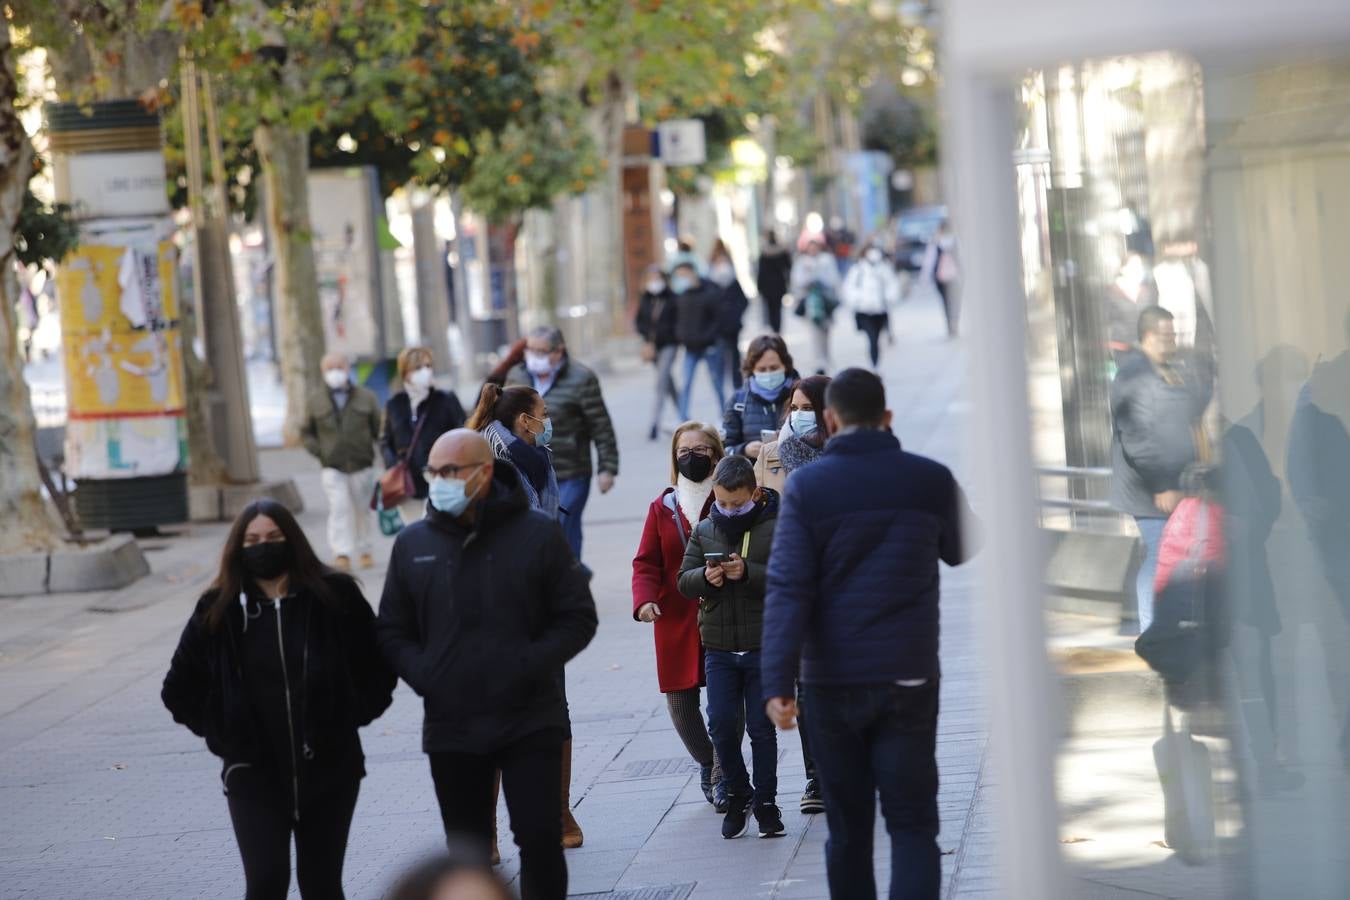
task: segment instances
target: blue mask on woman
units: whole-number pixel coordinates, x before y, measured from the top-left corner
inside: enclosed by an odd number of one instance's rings
[[[544,446],[548,446],[553,435],[553,424],[550,417],[546,417],[540,420],[543,424],[543,431],[535,436],[535,441],[537,445]]]
[[[761,389],[765,391],[774,391],[782,387],[786,379],[786,374],[785,370],[780,369],[769,372],[757,372],[753,375],[756,385]]]
[[[795,437],[804,437],[816,431],[818,426],[815,412],[808,410],[791,412],[789,416],[790,429]]]

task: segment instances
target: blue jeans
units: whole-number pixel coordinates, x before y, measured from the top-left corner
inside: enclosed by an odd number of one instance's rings
[[[776,730],[764,710],[762,700],[759,650],[738,653],[709,649],[705,651],[705,665],[709,732],[721,766],[729,797],[741,799],[753,798],[756,804],[775,803],[777,790],[777,745]],[[755,784],[752,792],[750,775],[746,769],[741,748],[743,732],[749,732]]]
[[[852,900],[875,900],[876,890],[873,862],[873,839],[877,794],[891,841],[891,900],[937,900],[941,883],[940,851],[936,839],[939,831],[936,732],[940,683],[932,679],[918,688],[887,684],[827,687],[802,685],[800,696],[826,811],[829,835],[826,844],[827,878],[831,897]]]
[[[723,365],[721,348],[716,343],[701,352],[694,352],[686,349],[684,354],[683,381],[683,388],[680,398],[680,416],[687,422],[690,418],[690,403],[695,375],[699,361],[704,362],[709,374],[713,389],[717,397],[719,414],[725,408],[725,373]]]
[[[1145,555],[1140,565],[1136,582],[1136,598],[1140,633],[1147,629],[1153,618],[1154,604],[1154,584],[1158,560],[1158,554],[1166,519],[1159,517],[1136,517],[1135,519],[1145,550]]]
[[[569,545],[579,562],[581,558],[582,540],[582,515],[589,496],[591,481],[590,475],[558,481],[559,503],[567,512],[561,516],[560,522]]]

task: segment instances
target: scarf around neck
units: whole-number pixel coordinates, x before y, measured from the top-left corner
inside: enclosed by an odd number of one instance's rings
[[[780,439],[778,446],[778,458],[784,470],[789,473],[818,459],[823,451],[794,434]]]
[[[691,527],[697,524],[702,519],[705,506],[713,488],[713,481],[711,475],[702,482],[695,482],[680,473],[675,486],[675,494],[678,507]]]

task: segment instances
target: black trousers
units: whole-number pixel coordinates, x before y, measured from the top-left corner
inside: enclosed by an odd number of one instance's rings
[[[230,814],[243,864],[246,883],[245,900],[285,900],[290,884],[290,846],[293,833],[296,850],[296,873],[301,897],[305,900],[343,900],[342,875],[349,831],[359,792],[360,777],[339,781],[335,786],[318,795],[302,795],[300,821],[293,820],[292,796],[285,780],[245,765],[232,769],[225,784]]]
[[[433,781],[446,835],[476,839],[485,849],[492,838],[495,815],[494,775],[499,768],[512,831],[521,856],[520,890],[523,900],[564,900],[567,893],[567,870],[561,843],[561,773],[563,733],[547,731],[488,754],[438,752],[428,753]]]
[[[782,332],[783,295],[773,296],[761,294],[764,305],[765,321],[771,333],[778,334]]]
[[[870,360],[874,368],[879,364],[879,342],[881,333],[888,328],[889,316],[885,313],[876,314],[866,313],[856,313],[855,319],[858,329],[864,332],[868,338]]]

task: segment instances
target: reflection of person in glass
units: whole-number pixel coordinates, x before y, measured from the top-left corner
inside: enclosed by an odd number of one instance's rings
[[[1136,584],[1139,627],[1144,632],[1152,620],[1154,584],[1159,544],[1166,520],[1182,498],[1179,481],[1184,470],[1195,462],[1208,459],[1208,444],[1201,419],[1212,395],[1212,373],[1208,360],[1192,355],[1178,356],[1172,314],[1155,305],[1141,311],[1138,321],[1138,347],[1122,358],[1110,392],[1113,422],[1111,502],[1117,509],[1134,517],[1145,549]]]
[[[1309,380],[1300,395],[1291,425],[1288,454],[1288,476],[1291,493],[1306,523],[1326,580],[1340,605],[1342,613],[1350,618],[1350,553],[1346,552],[1346,536],[1350,530],[1350,354],[1349,348],[1333,359],[1316,365]],[[1350,713],[1346,714],[1340,741],[1341,752],[1350,764]]]

